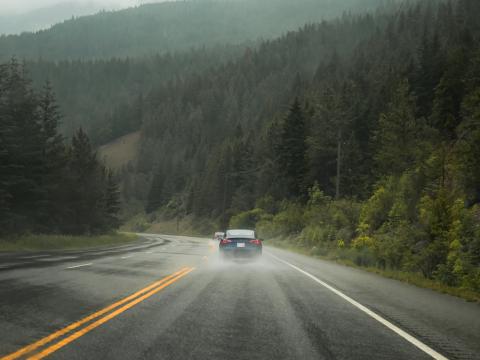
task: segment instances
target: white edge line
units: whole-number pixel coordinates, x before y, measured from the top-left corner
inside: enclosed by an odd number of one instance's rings
[[[127,259],[132,257],[135,255],[130,255],[126,256],[120,258],[122,259]]]
[[[93,265],[91,264],[93,263],[89,263],[87,264],[83,264],[69,267],[65,268],[67,269],[74,269],[84,267]]]
[[[448,360],[448,359],[408,333],[403,330],[353,299],[319,279],[313,275],[290,263],[268,252],[268,255],[305,275],[326,288],[342,298],[391,330],[436,360]]]

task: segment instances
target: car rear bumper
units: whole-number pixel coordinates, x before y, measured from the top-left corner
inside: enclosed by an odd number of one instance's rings
[[[223,247],[225,248],[220,248],[220,252],[221,256],[226,257],[236,258],[240,258],[257,257],[262,255],[262,248],[241,248],[227,247]]]

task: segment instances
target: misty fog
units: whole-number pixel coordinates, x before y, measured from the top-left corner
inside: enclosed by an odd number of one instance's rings
[[[69,5],[68,6],[74,9],[82,6],[92,8],[109,8],[113,9],[137,5],[148,2],[153,2],[155,1],[132,0],[38,0],[34,1],[28,0],[3,0],[0,9],[0,14],[19,14],[48,7]]]

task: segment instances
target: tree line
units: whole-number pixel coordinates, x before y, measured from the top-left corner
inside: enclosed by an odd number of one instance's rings
[[[26,232],[48,234],[52,233],[71,234],[92,234],[106,232],[119,226],[118,213],[120,209],[118,186],[112,172],[99,162],[86,134],[81,128],[71,138],[71,143],[66,143],[58,128],[61,118],[52,89],[48,82],[39,93],[33,90],[25,68],[13,60],[8,63],[0,65],[0,235],[5,237]]]

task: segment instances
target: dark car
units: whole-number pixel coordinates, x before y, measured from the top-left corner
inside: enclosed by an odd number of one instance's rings
[[[237,230],[228,230],[226,233],[225,238],[221,240],[219,244],[220,256],[223,258],[250,258],[262,256],[262,241],[257,238],[255,231],[251,230],[243,230],[239,229]]]

